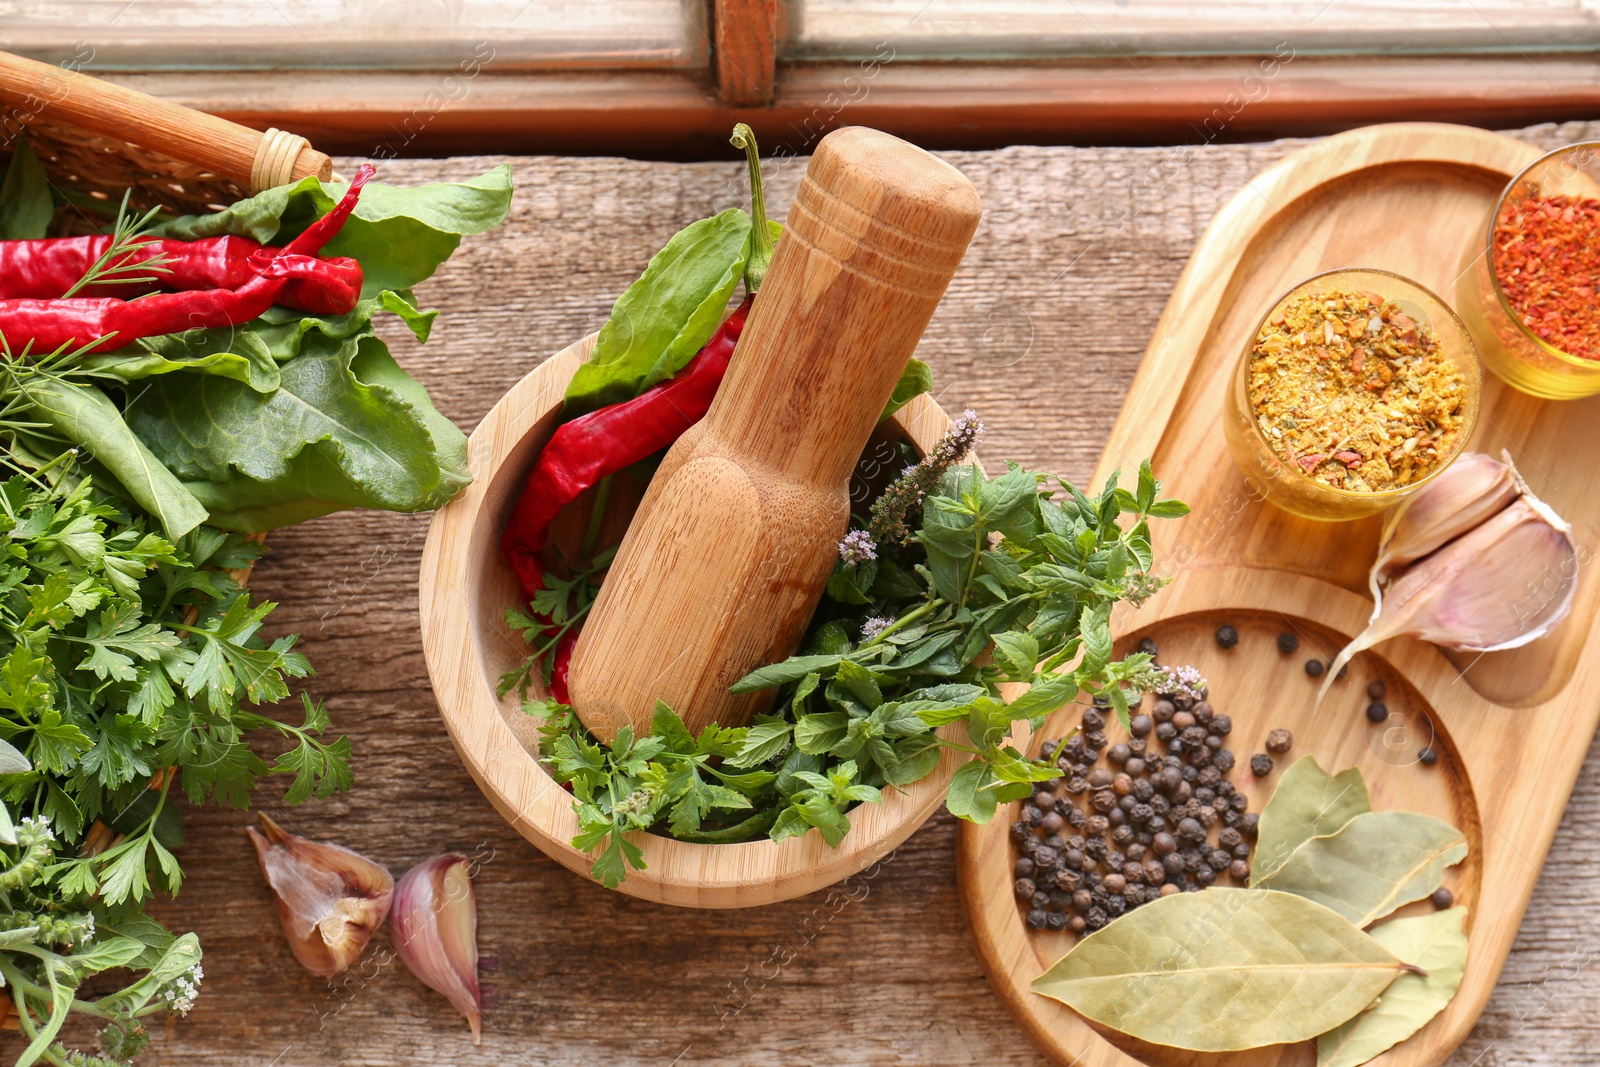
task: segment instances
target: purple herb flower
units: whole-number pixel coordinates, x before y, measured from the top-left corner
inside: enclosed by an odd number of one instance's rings
[[[855,565],[877,558],[877,545],[866,530],[853,530],[839,543],[838,549],[841,560],[848,565]]]

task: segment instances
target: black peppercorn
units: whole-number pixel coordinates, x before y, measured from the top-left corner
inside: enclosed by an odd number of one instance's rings
[[[1217,735],[1226,737],[1231,732],[1233,725],[1230,717],[1226,715],[1215,715],[1210,724],[1209,723],[1211,732]]]
[[[1127,820],[1126,811],[1119,805],[1114,807],[1105,815],[1109,826],[1113,828],[1124,826]]]
[[[1366,707],[1366,716],[1371,723],[1378,724],[1385,722],[1389,716],[1389,711],[1384,703],[1375,700]]]
[[[1127,743],[1131,754],[1135,757],[1145,756],[1147,749],[1147,741],[1143,738],[1135,737]]]
[[[1125,813],[1130,812],[1139,803],[1136,797],[1131,793],[1119,797],[1118,802],[1118,809]]]
[[[1239,636],[1235,628],[1229,625],[1223,625],[1216,630],[1215,637],[1216,642],[1222,649],[1231,649],[1238,644]]]
[[[1073,915],[1068,919],[1067,926],[1068,931],[1076,935],[1080,935],[1084,933],[1086,929],[1086,921],[1081,915]]]
[[[1452,892],[1448,888],[1440,887],[1431,895],[1430,900],[1434,907],[1439,910],[1444,910],[1450,908],[1454,903],[1454,897]]]
[[[1032,803],[1047,814],[1056,810],[1057,800],[1053,792],[1042,788],[1033,794]]]
[[[1139,643],[1138,650],[1142,653],[1155,656],[1159,653],[1159,647],[1154,639],[1145,636]]]
[[[1177,710],[1175,704],[1170,700],[1164,698],[1155,700],[1152,706],[1151,716],[1156,724],[1170,721]]]
[[[1054,810],[1045,815],[1041,822],[1040,827],[1046,834],[1055,834],[1060,832],[1065,824],[1065,820],[1061,814]]]
[[[1046,740],[1041,747],[1041,757],[1047,761],[1054,758],[1058,749],[1058,742],[1053,740]]]
[[[1292,632],[1282,632],[1277,639],[1277,646],[1280,652],[1286,654],[1292,653],[1298,649],[1300,642],[1298,636]]]
[[[1064,850],[1065,846],[1065,839],[1058,833],[1047,835],[1043,840],[1043,844],[1053,849],[1058,853]]]
[[[1057,850],[1049,846],[1041,844],[1034,854],[1033,858],[1036,865],[1036,870],[1052,869],[1060,864],[1060,855]]]
[[[1230,805],[1229,810],[1223,811],[1222,820],[1224,826],[1230,828],[1239,828],[1243,818],[1236,812],[1232,810]]]
[[[1249,859],[1251,853],[1252,847],[1248,842],[1242,842],[1232,848],[1232,853],[1235,858],[1242,859]]]
[[[1129,759],[1124,765],[1124,773],[1128,775],[1131,779],[1140,777],[1146,772],[1147,766],[1146,761],[1136,756]]]
[[[1242,814],[1247,810],[1249,802],[1247,797],[1244,793],[1236,792],[1229,799],[1229,804],[1234,811]]]
[[[1042,844],[1038,838],[1030,830],[1027,836],[1020,842],[1019,846],[1025,854],[1031,855],[1035,854]]]
[[[1080,795],[1088,790],[1088,785],[1085,778],[1076,776],[1069,779],[1065,787],[1068,793],[1074,795]]]
[[[1026,856],[1022,856],[1017,859],[1014,864],[1014,877],[1021,879],[1032,877],[1035,867],[1035,860]]]
[[[1061,930],[1067,926],[1068,917],[1064,914],[1057,912],[1047,914],[1047,927],[1051,930]]]
[[[1217,788],[1223,784],[1222,773],[1213,765],[1209,764],[1203,767],[1197,780],[1197,784],[1203,787]]]
[[[1206,735],[1205,727],[1199,725],[1195,725],[1183,729],[1179,735],[1186,748],[1190,746],[1203,746]]]
[[[1031,835],[1031,828],[1027,825],[1025,821],[1019,819],[1011,823],[1010,830],[1010,836],[1015,841],[1020,842]]]
[[[1209,865],[1216,870],[1222,870],[1228,867],[1231,863],[1233,858],[1228,851],[1221,849],[1215,849],[1208,854],[1207,861]]]
[[[1089,909],[1084,917],[1088,931],[1093,932],[1103,928],[1109,920],[1105,911],[1097,906]]]
[[[1177,852],[1173,852],[1162,858],[1163,871],[1170,877],[1175,877],[1184,873],[1186,864],[1183,855]]]
[[[1214,754],[1211,761],[1211,765],[1217,768],[1219,772],[1225,775],[1235,767],[1235,757],[1229,749],[1221,749]]]
[[[1110,785],[1113,779],[1113,772],[1105,768],[1094,768],[1087,777],[1088,787],[1093,790],[1099,790],[1104,789]]]
[[[1240,827],[1241,832],[1247,840],[1255,840],[1257,836],[1258,825],[1259,821],[1259,815],[1252,813],[1243,815]]]
[[[1307,660],[1304,666],[1305,673],[1311,677],[1320,677],[1324,671],[1324,665],[1320,660],[1313,658]]]
[[[1130,822],[1137,826],[1147,824],[1155,815],[1153,808],[1149,803],[1136,803],[1130,811],[1128,815]]]
[[[1106,753],[1107,760],[1114,765],[1122,767],[1131,757],[1131,752],[1125,743],[1118,743],[1110,747]]]
[[[1214,733],[1205,735],[1204,742],[1205,747],[1213,752],[1220,750],[1224,744],[1223,736]]]
[[[1094,897],[1091,891],[1087,889],[1079,889],[1073,893],[1072,899],[1074,908],[1081,913],[1086,912],[1094,905]]]
[[[1197,819],[1186,817],[1179,822],[1177,829],[1177,836],[1184,840],[1194,842],[1203,841],[1206,836],[1205,829]]]
[[[1032,929],[1044,929],[1048,922],[1048,914],[1042,909],[1032,909],[1027,913],[1025,921],[1027,926]]]
[[[1203,863],[1203,859],[1199,851],[1190,849],[1179,854],[1183,857],[1185,871],[1191,874],[1195,873]]]
[[[1216,874],[1214,869],[1208,865],[1202,864],[1194,874],[1194,879],[1203,887],[1207,887],[1213,884],[1216,879]]]
[[[1369,698],[1373,701],[1382,701],[1386,694],[1386,684],[1381,680],[1373,680],[1367,687],[1366,692]]]
[[[1274,762],[1270,756],[1265,753],[1258,753],[1250,758],[1250,767],[1252,774],[1258,778],[1263,778],[1270,774],[1274,767]]]
[[[1036,891],[1029,900],[1033,908],[1042,909],[1047,908],[1049,903],[1049,894],[1042,891]]]
[[[1136,779],[1134,784],[1133,795],[1138,801],[1147,803],[1153,799],[1155,792],[1155,787],[1149,777]]]
[[[1105,815],[1095,814],[1087,817],[1084,828],[1086,833],[1091,839],[1107,832],[1110,826],[1109,821]]]
[[[1119,894],[1127,887],[1127,882],[1124,876],[1119,873],[1113,873],[1107,875],[1104,880],[1104,886],[1110,892]]]
[[[1199,774],[1199,767],[1192,765],[1186,765],[1181,770],[1180,775],[1184,785],[1191,785],[1198,780]],[[1179,792],[1186,800],[1189,792],[1180,786]]]
[[[1056,887],[1069,893],[1081,887],[1083,877],[1081,871],[1064,867],[1055,872],[1054,877]]]
[[[1093,795],[1091,802],[1097,812],[1106,813],[1116,806],[1117,800],[1116,794],[1109,789],[1102,789]]]
[[[1024,900],[1030,900],[1038,890],[1036,884],[1030,877],[1020,877],[1014,881],[1014,892],[1017,897]]]
[[[1248,863],[1244,858],[1233,860],[1229,868],[1229,873],[1234,880],[1241,883],[1246,883],[1250,875],[1250,867]]]
[[[1130,733],[1136,738],[1144,738],[1150,734],[1154,726],[1154,722],[1151,716],[1147,714],[1134,715],[1130,720]]]
[[[1266,741],[1266,746],[1268,753],[1281,754],[1288,752],[1292,746],[1292,734],[1287,729],[1273,729],[1268,735]]]
[[[1086,843],[1084,849],[1085,854],[1093,861],[1097,862],[1105,856],[1109,848],[1103,837],[1092,837]]]
[[[1204,806],[1199,810],[1198,817],[1202,824],[1209,829],[1217,826],[1220,821],[1220,814],[1214,807],[1208,806]]]
[[[1085,709],[1080,718],[1086,734],[1104,727],[1106,720],[1104,715],[1097,705]]]
[[[1134,831],[1132,827],[1127,825],[1116,826],[1111,835],[1111,840],[1113,844],[1124,848],[1132,844],[1134,840]]]
[[[1439,757],[1436,749],[1431,746],[1420,749],[1419,758],[1423,764],[1431,766],[1437,763]]]
[[[1192,711],[1181,710],[1175,713],[1171,721],[1180,731],[1185,730],[1197,724]]]
[[[1241,843],[1243,839],[1241,834],[1236,828],[1230,827],[1226,827],[1218,833],[1218,844],[1225,848],[1232,849]]]
[[[1106,749],[1108,742],[1106,734],[1102,730],[1089,731],[1085,736],[1086,746],[1086,754],[1091,749],[1098,753]]]
[[[1162,742],[1170,744],[1178,734],[1178,728],[1169,721],[1158,724],[1155,728],[1155,736]]]
[[[1031,827],[1038,827],[1042,821],[1044,813],[1039,809],[1030,803],[1024,806],[1022,810],[1022,818]]]
[[[1135,840],[1127,845],[1124,850],[1130,862],[1136,864],[1145,861],[1148,855],[1148,846],[1144,843]]]

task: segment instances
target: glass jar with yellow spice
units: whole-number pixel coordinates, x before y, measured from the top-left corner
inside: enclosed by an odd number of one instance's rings
[[[1230,450],[1242,471],[1260,480],[1269,500],[1290,513],[1321,520],[1347,520],[1371,515],[1391,506],[1438,474],[1463,450],[1475,426],[1480,404],[1481,373],[1470,336],[1454,313],[1431,291],[1397,274],[1368,268],[1348,268],[1323,273],[1297,285],[1272,305],[1248,339],[1230,391],[1224,427]]]

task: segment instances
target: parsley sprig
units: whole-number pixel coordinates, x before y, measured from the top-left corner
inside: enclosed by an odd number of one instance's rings
[[[1095,498],[1062,481],[1014,465],[993,479],[974,467],[947,469],[937,480],[915,465],[883,494],[896,504],[895,526],[916,532],[904,541],[873,542],[870,518],[848,540],[800,654],[753,672],[733,686],[736,692],[775,691],[773,710],[742,729],[711,727],[694,739],[671,708],[658,706],[649,738],[624,730],[609,750],[587,735],[569,707],[532,700],[526,710],[543,719],[543,755],[558,780],[573,785],[580,828],[575,847],[599,850],[593,876],[612,888],[644,858],[627,834],[646,829],[693,841],[739,841],[766,834],[777,841],[815,829],[834,846],[850,831],[849,809],[930,775],[950,749],[967,755],[948,788],[947,806],[957,817],[980,822],[1060,772],[1050,763],[1031,760],[1006,741],[1017,721],[1038,728],[1049,714],[1071,701],[1100,697],[1126,719],[1131,697],[1163,680],[1144,653],[1113,660],[1110,614],[1118,601],[1142,602],[1162,585],[1152,573],[1149,521],[1188,513],[1182,502],[1160,498],[1160,487],[1146,461],[1132,490],[1119,487],[1115,475]],[[1027,692],[1008,702],[1000,687],[1028,682]]]

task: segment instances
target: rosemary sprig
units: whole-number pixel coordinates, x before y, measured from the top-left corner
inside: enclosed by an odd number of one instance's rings
[[[154,281],[154,276],[138,272],[170,273],[171,256],[162,251],[143,259],[135,260],[137,254],[156,242],[145,234],[160,209],[153,207],[135,219],[129,211],[130,190],[125,193],[112,229],[112,240],[105,251],[63,295],[65,299],[92,285],[142,283]]]

